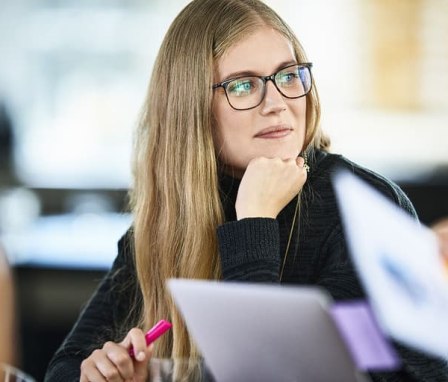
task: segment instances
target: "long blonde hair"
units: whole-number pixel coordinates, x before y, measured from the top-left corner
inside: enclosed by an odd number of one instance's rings
[[[212,89],[214,66],[219,58],[234,44],[263,25],[268,25],[281,33],[292,43],[299,62],[307,62],[303,49],[294,34],[275,12],[258,0],[195,0],[185,7],[172,23],[164,39],[156,59],[144,108],[135,141],[134,182],[131,199],[134,216],[134,250],[138,281],[143,295],[143,306],[140,324],[144,330],[161,318],[170,319],[173,324],[173,330],[158,341],[155,355],[162,357],[197,357],[198,352],[188,332],[165,287],[165,281],[171,277],[180,278],[219,279],[221,275],[216,232],[216,227],[224,222],[224,216],[218,189],[218,161],[213,141]],[[319,127],[320,107],[317,93],[315,87],[307,96],[307,130],[305,146],[325,149],[328,143],[323,137]]]

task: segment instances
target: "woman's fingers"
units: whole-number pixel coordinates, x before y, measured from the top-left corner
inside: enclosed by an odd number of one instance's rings
[[[87,374],[82,374],[80,380],[80,382],[107,382],[107,381],[98,370],[94,368]]]
[[[81,367],[81,382],[104,382],[141,381],[145,381],[148,373],[147,368],[147,363],[151,355],[151,349],[147,349],[144,333],[139,329],[135,328],[130,330],[123,341],[119,343],[109,341],[104,344],[102,348],[93,351],[91,355],[82,362]],[[130,356],[129,351],[132,347],[134,350],[135,358]]]
[[[81,363],[81,371],[80,382],[107,382],[105,376],[97,369],[96,364],[96,360],[100,357],[94,353],[101,350],[95,350],[92,354]]]
[[[296,161],[296,164],[300,167],[304,167],[305,163],[304,158],[299,156],[300,157],[297,157],[295,161]]]
[[[128,333],[124,339],[120,344],[125,348],[129,349],[133,349],[135,359],[140,362],[145,360],[146,356],[147,346],[145,336],[142,330],[137,328],[132,328]]]
[[[134,353],[133,368],[133,373],[134,381],[142,382],[146,381],[148,373],[148,362],[151,355],[153,346],[147,346],[145,336],[142,330],[137,328],[132,328],[128,333],[124,340],[120,343],[124,348],[128,349],[132,348]]]
[[[152,355],[154,345],[152,344],[148,347],[146,347],[145,352],[145,360],[141,361],[138,361],[134,362],[134,381],[137,382],[144,382],[147,380],[148,374],[148,362]]]
[[[129,354],[127,349],[120,345],[112,342],[106,342],[102,348],[106,355],[106,359],[97,362],[97,367],[106,378],[109,381],[118,381],[130,379],[134,376],[134,369],[133,362]]]

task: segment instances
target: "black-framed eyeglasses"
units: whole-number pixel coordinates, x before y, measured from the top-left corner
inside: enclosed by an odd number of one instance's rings
[[[276,88],[285,98],[292,99],[296,99],[307,95],[311,89],[312,85],[312,80],[311,71],[312,63],[303,63],[286,66],[270,76],[244,76],[226,80],[220,83],[212,85],[212,89],[216,89],[220,87],[224,88],[226,96],[230,106],[236,110],[247,110],[255,108],[261,104],[266,94],[266,84],[269,80],[273,82]]]

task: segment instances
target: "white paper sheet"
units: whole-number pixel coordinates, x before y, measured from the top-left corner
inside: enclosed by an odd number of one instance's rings
[[[448,356],[448,282],[438,250],[436,239],[431,231],[417,222],[378,192],[348,172],[342,172],[335,177],[334,183],[352,256],[371,301],[372,307],[383,330],[394,338],[426,352],[443,357]]]

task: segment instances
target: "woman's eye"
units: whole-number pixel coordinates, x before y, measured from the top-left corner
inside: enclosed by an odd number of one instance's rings
[[[241,80],[237,80],[230,82],[228,86],[227,87],[227,91],[229,95],[236,96],[243,96],[248,95],[254,92],[256,86],[254,81],[250,79],[245,79]]]
[[[294,83],[295,83],[299,76],[298,76],[297,72],[288,72],[284,73],[281,73],[279,76],[278,82],[283,85]]]

